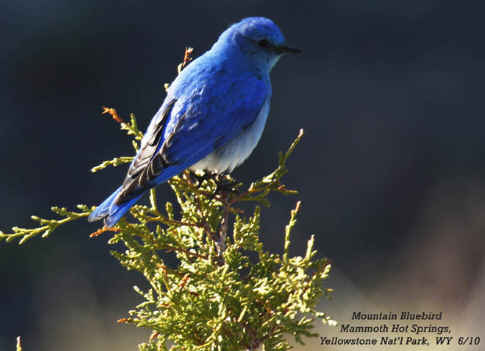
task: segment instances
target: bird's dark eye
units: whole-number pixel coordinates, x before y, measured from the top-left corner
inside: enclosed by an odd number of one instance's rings
[[[263,40],[258,41],[258,44],[260,47],[267,48],[271,47],[271,45],[269,41],[265,39],[261,39]]]

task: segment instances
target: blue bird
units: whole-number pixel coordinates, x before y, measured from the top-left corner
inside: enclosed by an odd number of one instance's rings
[[[94,221],[103,219],[106,226],[110,227],[116,224],[127,211],[150,189],[187,169],[196,170],[207,170],[219,173],[226,171],[230,172],[250,155],[256,146],[262,134],[270,108],[272,91],[269,73],[281,56],[287,53],[300,53],[299,49],[288,48],[285,44],[285,38],[276,24],[269,19],[261,17],[251,17],[234,24],[222,33],[211,49],[196,59],[183,69],[167,90],[167,95],[160,108],[151,121],[141,142],[140,148],[129,168],[122,185],[90,214],[88,221]]]

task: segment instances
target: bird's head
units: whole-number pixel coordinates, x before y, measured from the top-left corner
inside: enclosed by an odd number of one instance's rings
[[[260,69],[270,71],[282,55],[289,53],[300,53],[301,50],[286,46],[286,41],[284,36],[279,28],[274,22],[267,18],[261,17],[248,17],[234,24],[221,34],[215,46],[225,49],[234,49],[241,53]]]

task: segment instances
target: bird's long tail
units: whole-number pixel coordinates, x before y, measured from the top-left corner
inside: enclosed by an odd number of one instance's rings
[[[114,192],[105,200],[89,215],[88,220],[89,222],[93,222],[99,220],[104,219],[104,223],[107,227],[111,227],[117,223],[121,218],[141,197],[143,193],[121,204],[114,204],[115,199],[121,190],[121,187],[120,187]]]

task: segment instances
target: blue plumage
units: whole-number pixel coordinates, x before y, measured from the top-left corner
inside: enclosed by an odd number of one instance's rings
[[[188,65],[178,76],[169,88],[164,102],[151,121],[143,138],[138,152],[130,166],[123,184],[89,216],[88,221],[104,219],[107,227],[113,226],[146,191],[187,169],[205,169],[217,172],[231,171],[248,157],[258,143],[268,116],[271,96],[271,85],[269,73],[283,53],[300,51],[284,46],[285,40],[280,30],[271,20],[260,17],[245,18],[224,31],[211,49]]]

